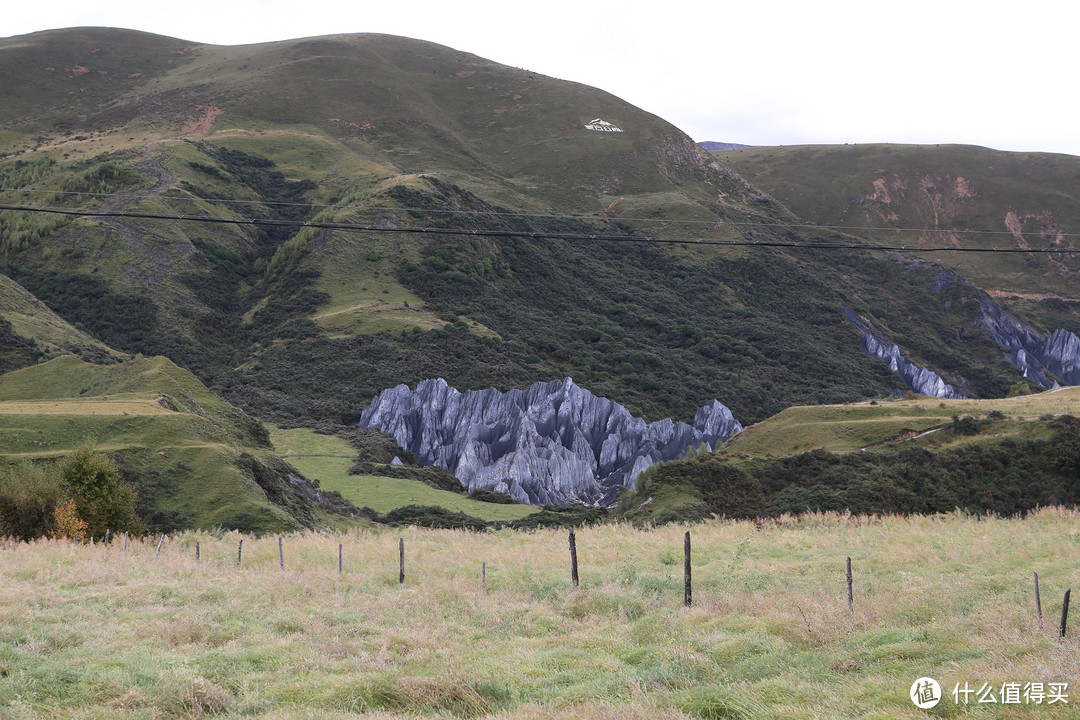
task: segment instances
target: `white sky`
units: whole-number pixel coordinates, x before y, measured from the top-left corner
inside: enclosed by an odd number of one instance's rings
[[[1031,0],[1009,4],[975,0],[911,0],[887,3],[870,0],[674,0],[643,4],[634,0],[549,0],[530,3],[471,0],[351,0],[185,0],[176,3],[153,0],[54,0],[44,6],[25,2],[11,3],[0,16],[0,38],[53,28],[90,25],[133,28],[198,42],[231,45],[337,33],[381,32],[432,41],[512,66],[599,87],[675,124],[695,139],[760,145],[825,144],[875,142],[976,144],[1002,150],[1056,152],[1080,156],[1077,31],[1080,26],[1080,4],[1072,0]]]

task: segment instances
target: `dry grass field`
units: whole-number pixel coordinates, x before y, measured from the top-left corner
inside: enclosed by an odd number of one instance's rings
[[[339,534],[296,534],[283,537],[285,569],[279,567],[278,538],[187,533],[166,537],[157,555],[157,538],[88,545],[49,541],[0,544],[0,718],[341,718],[350,717],[585,718],[916,718],[921,717],[1076,718],[1080,641],[1071,629],[1063,641],[1056,636],[1064,591],[1077,580],[1080,513],[1049,508],[1022,520],[955,515],[913,518],[812,515],[764,524],[726,521],[651,529],[606,525],[577,531],[582,583],[575,591],[570,582],[567,536],[561,531],[479,533],[378,528]],[[1065,700],[1001,703],[1001,687],[1068,682]],[[907,696],[913,682],[924,675],[938,679],[946,696],[934,710],[918,710]],[[689,528],[693,544],[694,605],[683,607],[683,533]],[[991,685],[998,703],[957,702],[950,693],[965,682],[973,691]],[[1045,630],[1036,620],[1032,572],[1040,572]],[[853,563],[854,612],[847,608],[845,559]],[[405,538],[406,582],[398,583],[398,548]]]

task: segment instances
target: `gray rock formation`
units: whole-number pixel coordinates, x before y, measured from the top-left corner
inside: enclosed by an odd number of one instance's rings
[[[694,426],[666,419],[652,423],[633,417],[626,408],[608,399],[597,397],[568,378],[503,393],[495,389],[460,392],[441,379],[424,380],[412,391],[405,384],[381,392],[363,412],[358,425],[386,431],[422,462],[447,467],[470,491],[481,488],[506,493],[530,504],[557,504],[579,502],[609,506],[617,502],[619,486],[633,488],[637,475],[652,463],[679,458],[690,446],[710,446],[743,429],[725,406],[715,400],[697,411]]]
[[[1019,370],[1024,378],[1041,387],[1049,389],[1059,387],[1059,381],[1072,385],[1080,384],[1080,338],[1070,331],[1057,329],[1044,338],[1034,329],[1012,316],[985,295],[979,299],[980,312],[973,325],[984,331],[1005,350],[1004,359]],[[904,358],[896,345],[890,345],[872,325],[849,308],[840,305],[847,319],[863,336],[863,348],[865,352],[886,362],[894,372],[898,372],[913,391],[937,397],[964,397],[930,370],[915,365]],[[974,288],[972,284],[951,271],[941,269],[931,282],[934,293],[942,293],[958,282]],[[902,259],[902,263],[908,266],[920,266],[920,260]]]
[[[1044,388],[1056,388],[1060,384],[1051,375],[1070,385],[1080,384],[1080,338],[1070,331],[1059,329],[1044,338],[1032,328],[1009,314],[986,297],[980,301],[980,314],[975,321],[975,325],[986,331],[1000,345],[1006,350],[1005,359],[1020,371],[1023,377]]]
[[[889,344],[869,322],[857,315],[852,309],[841,306],[849,322],[863,335],[862,348],[866,354],[884,361],[892,371],[898,373],[913,392],[933,397],[954,398],[966,397],[958,392],[934,372],[925,367],[918,366],[903,357],[899,347],[894,344]]]

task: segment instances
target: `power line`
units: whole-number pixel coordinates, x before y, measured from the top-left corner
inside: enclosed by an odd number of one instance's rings
[[[456,228],[419,226],[394,226],[341,222],[290,220],[267,218],[232,218],[199,214],[178,214],[156,213],[122,210],[98,210],[40,207],[0,204],[0,210],[47,213],[83,217],[111,217],[241,225],[328,229],[355,232],[437,234],[489,237],[511,237],[535,239],[656,243],[661,244],[686,244],[720,246],[745,246],[811,249],[887,251],[916,253],[949,252],[990,252],[1013,253],[1080,254],[1080,248],[1070,247],[1039,248],[954,246],[950,247],[930,247],[889,244],[874,244],[862,242],[837,242],[786,240],[675,238],[597,233],[560,233],[512,230]],[[723,223],[719,226],[805,228],[825,229],[825,226],[797,224],[747,223]],[[526,218],[543,218],[552,216],[520,216]]]
[[[156,195],[155,199],[230,205],[257,205],[273,207],[301,207],[317,209],[351,210],[381,212],[418,212],[434,214],[510,218],[529,220],[565,219],[586,222],[603,220],[607,221],[661,223],[667,225],[696,225],[712,227],[737,227],[798,229],[824,231],[986,236],[1043,237],[1046,233],[1039,231],[993,230],[826,225],[811,223],[798,223],[747,221],[646,218],[621,216],[609,218],[592,215],[570,214],[543,214],[488,210],[442,209],[419,207],[352,204],[324,204],[297,202],[250,200],[188,196]],[[35,193],[66,196],[78,196],[113,199],[143,200],[143,196],[126,193],[100,193],[0,187],[0,193]],[[23,211],[58,212],[68,209],[18,206]],[[1076,252],[1072,250],[1045,250],[1033,249],[1029,252]],[[706,242],[703,240],[670,240],[670,242]],[[264,222],[247,224],[270,224],[268,220]],[[959,248],[940,248],[945,251]],[[5,205],[3,209],[17,209]],[[231,222],[223,218],[220,222]]]

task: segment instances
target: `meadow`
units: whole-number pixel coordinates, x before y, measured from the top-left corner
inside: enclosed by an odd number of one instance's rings
[[[562,530],[474,532],[375,527],[339,533],[302,533],[283,536],[284,570],[279,565],[278,538],[187,532],[161,538],[116,539],[109,547],[54,541],[0,543],[0,718],[313,718],[446,716],[476,718],[916,718],[921,717],[1074,718],[1080,643],[1072,629],[1057,637],[1063,594],[1076,578],[1080,512],[1046,508],[1021,519],[962,515],[865,517],[836,514],[648,528],[608,524],[577,530],[581,585],[571,585],[567,537]],[[1064,699],[1002,703],[1001,688],[1009,683],[1067,683]],[[918,710],[907,696],[913,681],[926,675],[939,680],[945,696],[933,710]],[[693,535],[694,605],[683,606],[683,536]],[[966,683],[974,691],[989,683],[997,703],[955,701],[951,690]],[[1031,572],[1039,571],[1045,624],[1038,627]],[[847,606],[845,557],[853,559],[853,609]],[[405,544],[406,582],[398,584],[399,539]]]
[[[525,517],[537,511],[537,507],[521,504],[502,505],[474,500],[463,494],[437,489],[414,480],[374,475],[352,475],[349,471],[356,459],[356,450],[340,437],[320,434],[305,428],[286,429],[271,425],[268,429],[273,443],[280,456],[310,478],[316,479],[323,490],[336,491],[359,508],[367,507],[381,514],[410,505],[443,507],[453,512],[459,512],[488,521],[510,521]],[[348,521],[329,516],[326,521],[348,526]]]

